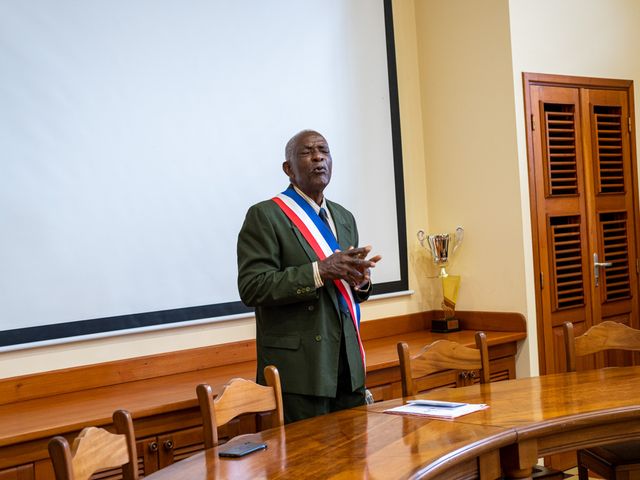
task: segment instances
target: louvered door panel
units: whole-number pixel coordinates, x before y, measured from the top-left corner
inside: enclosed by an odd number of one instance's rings
[[[157,437],[145,437],[147,438],[139,439],[136,442],[138,473],[141,478],[149,475],[158,469],[158,441]]]
[[[166,435],[158,437],[159,451],[159,467],[163,468],[166,466],[188,457],[199,451],[204,450],[202,426],[178,431]]]
[[[544,103],[544,130],[546,134],[546,190],[548,196],[578,195],[578,185],[576,151],[576,135],[575,106],[571,104]]]
[[[625,92],[588,89],[584,91],[581,106],[588,114],[584,121],[586,136],[584,142],[591,157],[592,174],[587,186],[592,193],[591,203],[593,223],[591,230],[592,254],[597,254],[600,262],[611,263],[611,267],[601,267],[599,286],[593,286],[593,298],[599,300],[594,303],[593,323],[609,320],[630,319],[631,327],[638,328],[638,289],[636,269],[636,246],[631,151],[629,129],[629,111]]]
[[[625,180],[623,164],[623,121],[621,108],[616,106],[594,106],[593,112],[595,129],[594,133],[596,145],[595,156],[595,172],[596,188],[598,193],[625,193]]]
[[[628,237],[626,212],[600,213],[599,219],[600,223],[599,228],[602,241],[603,261],[613,264],[605,269],[602,278],[602,286],[601,295],[603,302],[609,302],[631,298],[631,286],[630,281]]]
[[[585,283],[583,267],[584,257],[581,235],[580,216],[556,216],[550,218],[550,224],[549,228],[550,236],[549,243],[551,247],[551,266],[552,281],[550,287],[553,291],[553,311],[565,310],[585,306]]]
[[[540,305],[545,325],[539,326],[539,353],[544,357],[542,372],[562,371],[563,367],[555,353],[555,340],[554,329],[560,329],[564,321],[583,322],[590,316],[589,259],[585,241],[588,236],[584,195],[584,171],[583,146],[580,140],[582,127],[579,90],[574,88],[550,88],[537,86],[531,87],[532,107],[532,122],[536,127],[531,138],[536,154],[534,166],[535,172],[535,201],[539,218],[536,235],[538,244],[542,246],[539,257],[539,286],[542,292]]]
[[[121,468],[113,468],[111,469],[107,469],[99,471],[93,474],[90,478],[92,480],[121,480],[123,477]]]
[[[193,443],[182,445],[178,444],[174,451],[173,458],[174,463],[189,457],[196,453],[204,450],[204,444],[202,440],[200,440]]]

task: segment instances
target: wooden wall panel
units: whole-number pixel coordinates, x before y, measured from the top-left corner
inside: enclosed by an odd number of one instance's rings
[[[171,375],[255,360],[255,339],[224,344],[140,357],[4,379],[0,379],[0,405],[106,386]],[[439,317],[440,312],[429,311],[369,321],[361,323],[361,334],[364,341],[430,329],[431,319]],[[524,317],[517,313],[493,312],[469,312],[461,311],[457,313],[464,329],[475,330],[483,329],[510,332],[526,332]]]

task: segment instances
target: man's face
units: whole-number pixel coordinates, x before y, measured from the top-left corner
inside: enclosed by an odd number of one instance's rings
[[[293,152],[292,158],[284,164],[285,173],[289,176],[291,182],[299,188],[305,193],[309,195],[321,193],[328,184],[331,178],[332,168],[332,159],[330,154],[329,147],[323,136],[315,132],[309,132],[301,136],[296,143]]]

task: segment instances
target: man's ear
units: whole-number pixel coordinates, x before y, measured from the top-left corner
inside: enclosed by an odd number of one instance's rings
[[[290,178],[291,176],[291,167],[289,162],[288,161],[284,161],[282,165],[282,169],[286,175]]]

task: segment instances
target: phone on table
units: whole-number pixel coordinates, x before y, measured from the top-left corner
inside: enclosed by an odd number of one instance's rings
[[[241,457],[250,453],[260,450],[266,449],[267,445],[264,443],[251,442],[249,440],[248,442],[238,443],[231,445],[222,445],[219,449],[219,457]]]

